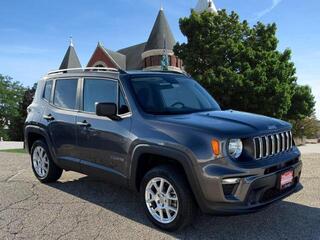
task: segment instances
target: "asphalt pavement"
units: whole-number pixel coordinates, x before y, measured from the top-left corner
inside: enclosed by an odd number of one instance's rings
[[[30,165],[30,157],[26,154],[0,153],[0,239],[91,239],[169,239],[173,238],[186,239],[269,239],[315,239],[320,240],[320,153],[307,153],[303,154],[304,164],[302,178],[303,189],[284,200],[275,204],[264,210],[253,214],[236,216],[222,217],[205,215],[200,213],[191,226],[179,232],[173,233],[162,232],[154,227],[143,214],[136,194],[124,189],[101,180],[72,172],[64,172],[59,182],[52,184],[40,184],[33,175]]]

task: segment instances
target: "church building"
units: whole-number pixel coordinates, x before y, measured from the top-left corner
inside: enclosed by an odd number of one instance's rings
[[[161,70],[163,67],[163,60],[165,59],[167,70],[176,71],[183,71],[183,61],[174,55],[173,48],[176,43],[174,36],[171,30],[162,7],[158,13],[158,14],[151,32],[146,42],[127,47],[116,51],[111,50],[107,48],[99,41],[86,67],[105,67],[126,70]],[[76,53],[72,41],[61,64],[60,69],[75,68],[81,68],[80,62]],[[204,11],[215,12],[217,11],[215,6],[212,0],[199,0],[194,10],[199,13]]]

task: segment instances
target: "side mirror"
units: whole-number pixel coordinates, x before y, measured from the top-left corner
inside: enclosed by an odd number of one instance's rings
[[[99,116],[104,116],[109,118],[113,120],[119,120],[122,119],[118,116],[117,115],[117,105],[114,103],[96,103],[96,115]]]

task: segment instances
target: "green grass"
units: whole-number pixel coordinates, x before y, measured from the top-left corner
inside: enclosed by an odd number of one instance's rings
[[[0,150],[0,152],[17,153],[24,154],[28,152],[24,149],[9,149],[7,150]]]

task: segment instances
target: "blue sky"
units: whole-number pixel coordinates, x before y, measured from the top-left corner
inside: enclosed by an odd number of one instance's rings
[[[196,4],[197,0],[118,0],[114,1],[64,0],[12,0],[0,2],[0,73],[10,76],[26,85],[32,85],[49,70],[57,69],[68,46],[69,36],[73,36],[76,49],[82,64],[86,65],[98,41],[102,41],[106,47],[115,50],[146,41],[149,35],[162,1],[166,14],[177,41],[186,41],[179,30],[178,18],[189,15],[190,11]],[[266,23],[276,22],[278,27],[279,49],[291,48],[293,52],[293,60],[296,65],[299,84],[306,84],[310,85],[317,100],[317,115],[320,119],[320,13],[320,0],[314,0],[214,0],[217,8],[237,11],[242,19],[246,19],[253,25],[257,20]]]

